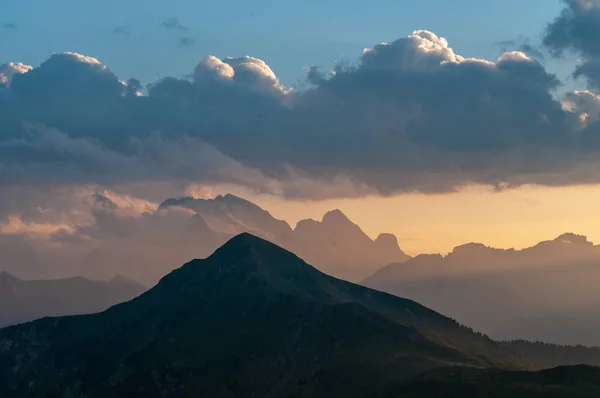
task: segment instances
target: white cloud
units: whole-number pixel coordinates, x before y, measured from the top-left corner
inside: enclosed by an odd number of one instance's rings
[[[10,62],[6,64],[0,65],[0,86],[3,85],[10,87],[12,80],[13,76],[17,74],[23,74],[31,70],[33,67],[19,62]]]

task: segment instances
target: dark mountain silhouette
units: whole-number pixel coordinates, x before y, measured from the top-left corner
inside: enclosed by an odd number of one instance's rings
[[[104,310],[116,304],[130,300],[145,291],[145,287],[133,281],[121,276],[116,277],[109,281],[92,281],[81,277],[53,280],[38,280],[28,281],[16,278],[7,272],[1,272],[0,277],[0,326],[4,326],[29,321],[47,316],[53,316],[94,313]]]
[[[469,397],[569,396],[589,396],[600,388],[597,369],[589,367],[562,368],[542,373],[521,373],[523,369],[582,362],[600,364],[600,350],[549,346],[524,343],[504,344],[496,343],[417,303],[327,276],[289,252],[255,236],[242,234],[231,240],[205,260],[194,260],[166,276],[153,288],[132,301],[115,306],[100,314],[45,319],[0,330],[0,396],[139,397],[368,397],[408,396],[413,397],[448,396],[447,391],[477,391]],[[447,394],[431,395],[431,390]],[[522,395],[534,390],[538,395]],[[539,395],[550,391],[555,395]]]
[[[383,266],[393,262],[402,262],[410,259],[399,247],[396,237],[391,234],[382,234],[374,241],[337,209],[326,213],[321,222],[309,219],[300,221],[293,230],[286,222],[275,218],[268,212],[247,200],[228,194],[211,199],[196,199],[189,197],[168,199],[160,205],[159,210],[174,207],[182,207],[192,210],[203,219],[212,231],[232,236],[242,232],[248,232],[271,241],[297,254],[326,273],[345,279],[355,281],[361,280]]]
[[[522,250],[507,250],[497,249],[474,243],[459,246],[446,256],[436,255],[420,255],[404,263],[388,265],[362,282],[367,286],[413,299],[452,317],[497,339],[528,339],[564,344],[582,344],[600,347],[600,291],[597,287],[597,282],[600,278],[600,249],[583,236],[568,233]]]

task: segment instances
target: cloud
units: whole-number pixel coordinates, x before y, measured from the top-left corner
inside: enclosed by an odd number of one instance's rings
[[[116,35],[129,36],[131,35],[131,27],[126,25],[116,26],[112,31],[112,33]]]
[[[494,44],[500,48],[502,52],[507,52],[518,51],[526,54],[530,57],[540,61],[545,61],[545,56],[541,49],[537,45],[531,44],[530,40],[525,37],[519,36],[516,40],[511,40],[501,41]]]
[[[177,17],[172,17],[163,21],[161,24],[162,27],[167,30],[173,30],[188,31],[188,28],[182,25]]]
[[[166,99],[183,104],[196,106],[195,112],[205,112],[210,111],[216,123],[223,124],[215,127],[220,129],[233,120],[226,115],[236,112],[240,122],[247,118],[252,118],[258,115],[267,115],[278,111],[289,92],[281,83],[270,67],[262,60],[250,56],[238,57],[227,57],[222,60],[214,56],[208,56],[201,60],[195,68],[190,79],[167,78],[150,85],[149,92],[151,99]]]
[[[600,42],[597,38],[600,34],[600,0],[563,0],[565,6],[560,15],[548,25],[543,38],[543,45],[556,57],[560,57],[567,53],[578,54],[583,60],[574,73],[574,77],[586,77],[591,88],[600,89]]]
[[[555,55],[560,56],[566,51],[576,51],[585,56],[600,56],[600,45],[596,39],[600,31],[600,2],[597,0],[563,0],[565,7],[557,18],[548,25],[543,38],[543,44],[552,51]]]
[[[179,39],[179,43],[181,45],[179,46],[188,47],[194,44],[195,43],[195,39],[192,37],[183,37]]]
[[[312,69],[308,74],[315,88],[294,95],[292,116],[276,120],[277,127],[269,125],[271,134],[258,140],[280,145],[271,149],[272,157],[281,162],[286,161],[315,175],[325,172],[349,175],[374,187],[382,194],[415,190],[434,192],[450,190],[471,183],[482,183],[498,186],[541,168],[536,155],[546,159],[545,151],[570,148],[572,138],[565,125],[565,115],[560,104],[553,99],[551,92],[558,84],[557,79],[544,70],[543,66],[520,52],[505,53],[495,62],[464,57],[454,52],[446,40],[426,31],[417,31],[408,37],[389,43],[383,43],[365,51],[358,65],[335,70],[327,76]],[[548,164],[545,172],[564,165],[557,162]],[[252,161],[260,162],[265,153],[260,152]],[[234,157],[244,157],[243,153],[235,152]],[[535,177],[528,176],[528,182],[535,182]],[[278,137],[276,127],[285,138]]]
[[[600,95],[586,90],[582,91],[574,91],[565,95],[562,100],[563,108],[575,116],[576,129],[581,130],[591,125],[592,125],[600,120]]]
[[[0,260],[0,268],[25,278],[56,278],[81,275],[104,280],[118,274],[125,274],[138,280],[152,284],[177,265],[196,257],[204,257],[222,242],[213,242],[200,223],[196,223],[190,212],[177,209],[156,212],[157,204],[111,190],[94,187],[81,187],[68,195],[57,190],[45,196],[47,206],[55,199],[59,207],[41,206],[39,213],[46,213],[46,220],[27,219],[25,215],[11,215],[6,222],[0,222],[0,249],[4,254]],[[59,198],[66,199],[65,205],[61,208]],[[198,241],[198,235],[204,238]]]
[[[23,74],[30,71],[32,67],[19,62],[11,62],[6,64],[0,65],[0,86],[10,87],[14,75]]]
[[[527,184],[559,185],[597,182],[592,173],[600,146],[594,93],[581,91],[568,94],[561,102],[554,95],[561,82],[538,61],[521,51],[504,52],[495,61],[475,59],[456,53],[446,39],[422,29],[391,43],[382,43],[364,51],[355,64],[337,65],[331,72],[308,68],[308,87],[297,91],[285,87],[265,61],[251,56],[202,59],[187,78],[168,77],[150,84],[145,93],[140,82],[132,78],[125,83],[97,59],[73,53],[53,54],[47,61],[26,73],[15,75],[0,107],[0,167],[4,167],[0,184],[29,183],[122,185],[172,180],[178,183],[229,183],[283,196],[315,199],[373,194],[387,195],[415,191],[434,193],[452,191],[470,184],[484,184],[500,189]],[[22,128],[24,122],[46,127]]]
[[[118,78],[105,66],[94,58],[70,52],[52,54],[49,59],[42,63],[39,67],[31,69],[26,73],[14,75],[11,89],[23,101],[30,103],[44,103],[48,106],[50,101],[79,101],[84,100],[86,104],[110,97],[122,95],[124,89]]]
[[[11,22],[9,22],[2,25],[4,29],[7,29],[14,30],[18,29],[18,27],[15,23]]]

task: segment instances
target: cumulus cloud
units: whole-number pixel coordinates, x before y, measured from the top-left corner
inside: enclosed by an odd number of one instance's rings
[[[0,86],[4,86],[9,87],[12,81],[14,75],[20,74],[24,74],[32,69],[32,67],[19,62],[11,62],[6,64],[0,65]]]
[[[476,59],[456,53],[445,38],[421,29],[401,39],[366,49],[355,64],[338,65],[331,73],[309,68],[307,76],[310,86],[296,92],[284,86],[266,62],[251,56],[218,58],[210,55],[198,63],[188,78],[167,77],[149,85],[146,95],[142,95],[142,84],[134,78],[124,82],[98,60],[75,53],[54,54],[40,66],[12,77],[9,99],[0,109],[6,116],[0,124],[0,184],[30,183],[81,184],[92,182],[105,185],[169,180],[198,183],[221,181],[288,197],[316,198],[378,194],[387,195],[407,191],[447,192],[469,184],[488,184],[498,189],[525,184],[568,184],[594,181],[588,169],[599,147],[594,140],[598,117],[592,92],[573,92],[560,101],[553,96],[560,83],[540,62],[521,51],[504,52],[495,60]],[[22,122],[31,122],[47,128],[23,129]]]
[[[328,78],[312,69],[309,73],[316,88],[295,95],[293,115],[280,129],[288,132],[285,140],[269,137],[284,147],[272,151],[299,167],[316,172],[345,172],[369,183],[382,193],[416,190],[431,191],[446,191],[474,182],[497,185],[514,178],[520,173],[529,174],[539,167],[533,154],[572,144],[570,132],[565,128],[565,115],[560,104],[553,99],[551,92],[558,84],[557,79],[545,70],[541,64],[520,52],[505,53],[495,62],[465,57],[455,53],[446,40],[426,31],[417,31],[408,37],[366,49],[358,65],[335,70]]]
[[[240,107],[239,111],[244,105],[250,107],[268,103],[272,107],[278,105],[290,90],[286,90],[270,67],[263,61],[257,58],[247,56],[241,57],[228,57],[222,60],[214,56],[208,56],[201,60],[195,68],[191,80],[166,78],[150,86],[150,95],[156,97],[166,97],[189,103],[195,101],[197,105],[216,106],[224,106],[228,103],[236,102]]]
[[[581,130],[600,120],[600,95],[587,90],[575,91],[565,95],[562,100],[563,108],[567,111],[575,115],[576,126],[578,130]]]
[[[116,76],[104,65],[95,58],[70,52],[52,54],[49,59],[36,68],[32,69],[26,74],[20,74],[13,77],[12,89],[21,99],[31,101],[42,101],[52,96],[54,100],[60,96],[66,99],[93,99],[113,95],[120,95],[123,91],[123,87]]]

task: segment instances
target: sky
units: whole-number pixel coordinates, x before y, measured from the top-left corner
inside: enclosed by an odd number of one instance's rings
[[[71,51],[92,56],[109,66],[121,78],[137,77],[144,83],[150,83],[160,77],[185,75],[200,59],[209,54],[221,57],[251,55],[265,60],[277,74],[283,83],[289,86],[302,82],[305,76],[304,68],[313,65],[332,67],[336,61],[355,59],[365,47],[404,36],[417,29],[429,29],[447,38],[459,53],[490,60],[498,56],[501,42],[526,37],[535,43],[546,24],[560,12],[562,2],[553,0],[533,0],[525,2],[515,0],[482,2],[474,0],[461,0],[450,2],[446,0],[408,1],[376,0],[369,2],[332,0],[324,3],[320,1],[251,1],[207,2],[188,0],[115,0],[82,2],[73,0],[31,0],[24,2],[10,2],[4,5],[0,23],[14,25],[16,29],[3,29],[0,53],[3,62],[18,61],[37,66],[53,52]],[[161,25],[168,20],[176,20],[179,25],[168,30]],[[180,38],[191,37],[195,43],[182,47]]]
[[[307,217],[318,219],[328,210],[338,207],[374,238],[382,231],[396,234],[403,249],[411,255],[426,252],[446,252],[463,243],[477,241],[498,247],[525,247],[566,232],[581,233],[600,244],[600,228],[594,223],[599,212],[600,95],[600,3],[596,0],[411,1],[339,1],[317,2],[149,0],[32,1],[4,4],[0,21],[0,231],[37,231],[72,230],[91,219],[81,193],[103,188],[150,207],[171,196],[184,195],[197,186],[212,194],[234,191],[292,223]]]

